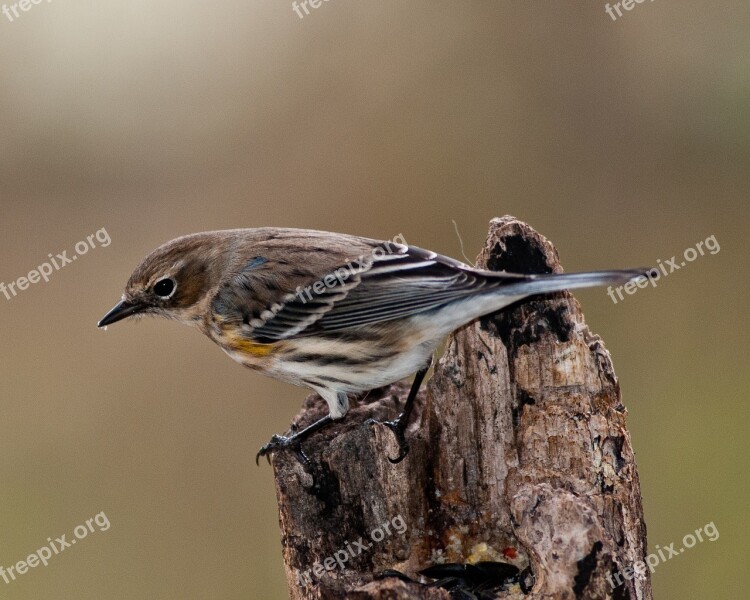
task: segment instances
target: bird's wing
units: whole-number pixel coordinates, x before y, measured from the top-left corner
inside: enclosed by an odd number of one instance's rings
[[[254,341],[268,343],[298,336],[313,335],[318,332],[334,331],[406,317],[431,310],[465,297],[509,283],[515,283],[527,279],[523,275],[481,272],[452,259],[411,246],[399,245],[398,251],[389,253],[373,253],[364,265],[344,265],[293,294],[288,294],[279,302],[267,307],[258,317],[247,320],[243,325],[245,335]]]

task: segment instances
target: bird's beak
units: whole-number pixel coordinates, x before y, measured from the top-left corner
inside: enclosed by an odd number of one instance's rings
[[[116,305],[98,322],[97,326],[101,328],[107,326],[139,312],[144,308],[138,304],[123,300]]]

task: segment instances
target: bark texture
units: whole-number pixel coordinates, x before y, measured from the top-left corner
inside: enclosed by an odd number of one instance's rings
[[[540,599],[652,599],[649,573],[618,582],[613,576],[645,558],[646,542],[638,476],[618,383],[609,356],[600,338],[588,330],[577,301],[568,293],[532,297],[460,329],[448,339],[446,351],[420,395],[408,434],[411,450],[404,462],[393,466],[386,458],[398,452],[390,430],[365,424],[366,418],[395,418],[409,388],[404,382],[372,392],[355,402],[345,421],[312,436],[304,446],[314,465],[314,480],[291,455],[282,453],[273,457],[284,559],[291,599],[445,599],[469,596],[422,584],[418,570],[441,563],[509,562],[525,570],[523,585],[515,582],[493,597]],[[487,269],[530,273],[561,272],[557,251],[543,236],[511,216],[492,220],[488,238],[476,264]],[[325,403],[311,395],[294,422],[303,427],[326,413]],[[416,581],[374,577],[385,569],[396,569]]]

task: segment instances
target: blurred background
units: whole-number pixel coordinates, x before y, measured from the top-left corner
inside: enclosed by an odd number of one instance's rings
[[[650,549],[666,546],[712,521],[721,534],[658,566],[654,579],[655,598],[744,598],[749,538],[747,297],[750,287],[746,264],[750,151],[750,12],[741,0],[643,2],[613,21],[602,2],[352,2],[329,0],[300,19],[289,1],[90,2],[55,0],[0,14],[0,282],[10,283],[103,228],[110,237],[43,281],[0,301],[0,565],[7,567],[102,511],[112,524],[7,585],[0,579],[0,598],[16,599],[180,598],[286,598],[271,468],[253,463],[256,450],[274,433],[284,431],[306,392],[244,370],[195,331],[166,321],[126,322],[100,332],[95,322],[118,300],[131,269],[154,247],[181,234],[210,229],[264,226],[316,228],[389,239],[401,233],[410,243],[462,258],[455,220],[471,260],[482,246],[490,217],[510,214],[525,220],[555,243],[567,271],[657,264],[714,235],[720,248],[615,304],[602,288],[577,292],[590,327],[604,338],[620,379],[641,478]]]

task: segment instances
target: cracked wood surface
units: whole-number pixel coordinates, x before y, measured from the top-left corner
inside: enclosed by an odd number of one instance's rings
[[[638,476],[618,383],[609,356],[600,338],[588,330],[578,303],[569,292],[532,297],[456,331],[448,340],[446,350],[419,396],[408,433],[411,450],[404,462],[393,466],[386,458],[398,452],[391,432],[383,427],[365,425],[366,418],[394,418],[409,389],[403,382],[372,392],[355,401],[345,420],[311,437],[303,446],[315,465],[315,482],[290,453],[273,456],[283,554],[291,599],[450,599],[449,591],[393,578],[373,579],[378,572],[393,568],[419,581],[417,571],[437,563],[508,562],[531,569],[533,586],[525,592],[515,583],[496,598],[563,599],[652,599],[648,572],[612,589],[607,576],[644,559],[646,542]],[[561,272],[557,251],[543,236],[511,216],[491,220],[489,236],[476,264],[487,269],[530,273]],[[310,395],[294,423],[303,427],[327,413],[324,401]]]

